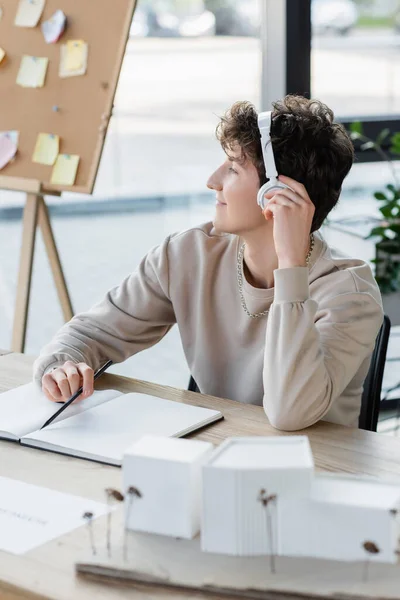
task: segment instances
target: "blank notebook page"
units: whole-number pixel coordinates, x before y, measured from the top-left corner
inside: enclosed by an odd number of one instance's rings
[[[175,402],[144,394],[132,393],[122,395],[107,403],[48,427],[43,430],[24,437],[24,442],[35,441],[42,442],[36,446],[62,451],[64,449],[69,450],[68,454],[87,457],[114,464],[120,464],[126,448],[143,435],[150,434],[177,437],[220,418],[221,414],[217,411]]]
[[[48,400],[44,394],[36,384],[29,383],[0,394],[0,432],[7,432],[12,434],[18,439],[25,435],[30,434],[38,429],[56,412],[60,409],[61,405]],[[81,401],[75,402],[64,410],[55,421],[55,423],[66,419],[70,416],[81,413],[101,403],[106,402],[119,395],[121,393],[113,389],[104,391],[95,391],[92,396]]]

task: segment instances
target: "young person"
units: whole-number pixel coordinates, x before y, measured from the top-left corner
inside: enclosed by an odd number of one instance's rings
[[[109,358],[117,363],[157,343],[174,324],[178,325],[189,368],[202,392],[251,404],[262,405],[271,424],[281,430],[298,430],[321,420],[357,427],[363,384],[383,315],[379,290],[368,265],[329,247],[318,230],[339,199],[342,183],[353,162],[352,143],[343,127],[333,121],[333,112],[321,102],[296,96],[288,96],[273,105],[271,139],[280,181],[290,187],[268,193],[264,213],[257,204],[257,192],[266,179],[256,112],[249,102],[236,102],[217,126],[217,136],[226,154],[226,159],[210,177],[207,186],[216,192],[216,210],[213,222],[171,235],[159,246],[150,250],[133,273],[89,311],[79,314],[63,327],[42,351],[34,366],[34,377],[51,401],[67,400],[83,380],[84,396],[93,392],[93,372]]]

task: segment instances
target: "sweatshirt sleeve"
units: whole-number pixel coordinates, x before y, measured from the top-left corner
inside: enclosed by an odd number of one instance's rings
[[[121,362],[133,355],[157,343],[170,329],[175,322],[175,316],[169,293],[168,237],[163,244],[155,248],[144,257],[137,269],[118,286],[110,290],[102,300],[88,311],[79,314],[61,328],[49,344],[44,347],[34,364],[33,371],[34,380],[40,385],[43,374],[68,360],[75,363],[85,362],[95,370],[109,358],[116,363]]]
[[[308,427],[323,418],[337,398],[341,395],[355,375],[362,363],[372,352],[377,334],[382,322],[383,312],[375,297],[366,291],[358,291],[354,283],[352,291],[335,295],[319,304],[309,296],[308,268],[296,267],[275,270],[275,298],[270,310],[267,326],[263,375],[264,391],[263,406],[270,423],[279,430],[293,431]]]

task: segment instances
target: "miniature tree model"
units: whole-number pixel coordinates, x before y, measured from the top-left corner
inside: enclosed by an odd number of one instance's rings
[[[93,529],[92,521],[94,516],[92,512],[88,511],[84,513],[82,517],[87,523],[89,530],[90,541],[93,555],[97,554],[96,553],[96,550],[94,542]]]
[[[364,571],[364,581],[366,582],[368,579],[369,557],[371,555],[379,553],[380,551],[378,547],[374,542],[370,541],[365,541],[363,544],[363,548],[364,548],[367,554]]]
[[[109,508],[107,516],[107,548],[108,556],[111,557],[111,505],[113,501],[121,502],[124,500],[124,496],[117,490],[110,488],[106,488],[105,493],[106,493],[107,501],[108,508]]]
[[[125,525],[124,538],[124,551],[123,549],[124,560],[128,559],[127,558],[127,534],[128,530],[127,525],[129,522],[134,498],[141,498],[142,496],[141,492],[134,486],[130,486],[127,490],[126,494],[129,498],[126,521]]]
[[[270,508],[272,504],[276,506],[276,494],[268,495],[265,489],[261,489],[258,496],[257,500],[260,501],[266,512],[266,522],[268,543],[269,547],[270,563],[271,573],[275,573],[275,556],[273,540],[272,521],[272,517]]]

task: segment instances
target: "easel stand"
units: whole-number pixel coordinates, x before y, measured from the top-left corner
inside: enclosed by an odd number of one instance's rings
[[[15,352],[24,352],[25,346],[27,323],[32,275],[32,270],[35,246],[36,232],[38,226],[40,227],[62,310],[65,321],[69,321],[73,315],[73,310],[51,225],[48,209],[44,200],[44,193],[39,182],[28,180],[13,180],[11,183],[8,177],[6,188],[26,192],[26,201],[23,216],[23,222],[22,241],[17,289],[11,348]],[[52,192],[53,196],[62,194]]]

